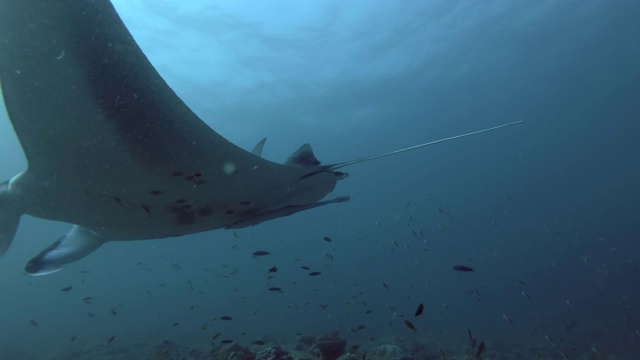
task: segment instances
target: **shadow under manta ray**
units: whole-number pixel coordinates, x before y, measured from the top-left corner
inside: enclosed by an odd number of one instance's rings
[[[70,231],[27,263],[25,271],[33,276],[52,273],[94,251],[106,241],[152,239],[189,234],[220,228],[240,228],[332,203],[348,201],[348,195],[321,201],[346,174],[335,170],[357,163],[520,123],[516,122],[411,147],[384,154],[331,165],[320,165],[308,144],[303,145],[282,164],[273,163],[260,157],[264,139],[250,152],[242,150],[219,135],[198,118],[169,87],[146,58],[122,22],[109,0],[65,1],[33,0],[0,0],[0,79],[7,112],[28,160],[28,169],[0,185],[0,256],[8,250],[22,214],[74,224]]]

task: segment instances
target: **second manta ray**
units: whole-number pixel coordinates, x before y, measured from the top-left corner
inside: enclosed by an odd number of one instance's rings
[[[235,146],[202,122],[168,86],[138,47],[109,0],[58,1],[42,0],[0,0],[0,79],[7,112],[28,160],[28,169],[0,185],[0,256],[8,250],[23,214],[73,224],[71,230],[28,262],[24,270],[31,275],[49,274],[91,253],[107,241],[155,239],[201,232],[221,228],[241,228],[328,204],[348,201],[348,195],[322,200],[346,174],[337,170],[346,166],[519,123],[515,122],[431,142],[375,156],[323,166],[305,143],[281,165],[261,158],[264,139],[250,152]]]

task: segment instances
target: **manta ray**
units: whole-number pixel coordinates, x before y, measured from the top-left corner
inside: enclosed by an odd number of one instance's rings
[[[337,170],[347,166],[520,123],[515,122],[355,160],[326,165],[317,160],[310,145],[304,144],[281,164],[261,158],[264,139],[251,151],[246,151],[228,141],[203,122],[169,87],[138,46],[109,0],[0,0],[0,83],[7,113],[28,161],[25,171],[0,184],[0,256],[9,249],[23,214],[72,224],[72,229],[25,264],[25,272],[32,275],[49,274],[88,255],[108,241],[156,239],[178,236],[223,228],[242,228],[324,205],[349,201],[348,195],[324,199],[347,174]]]

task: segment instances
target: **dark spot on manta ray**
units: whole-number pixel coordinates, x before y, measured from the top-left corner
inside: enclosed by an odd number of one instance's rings
[[[121,198],[117,196],[113,196],[114,202],[115,200],[117,204],[118,203],[120,206],[124,207],[122,201],[122,199]]]
[[[207,216],[212,214],[213,213],[213,209],[209,206],[202,206],[197,210],[197,214],[201,216]]]
[[[163,194],[163,192],[159,190],[152,190],[148,192],[152,195],[157,195],[155,196]]]
[[[170,174],[175,177],[180,177],[184,175],[184,173],[180,171],[174,171],[174,172]]]
[[[196,217],[194,213],[184,211],[186,212],[179,212],[176,218],[176,223],[179,225],[190,225],[195,223]]]

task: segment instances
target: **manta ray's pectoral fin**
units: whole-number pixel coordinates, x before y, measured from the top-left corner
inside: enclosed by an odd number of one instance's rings
[[[267,139],[266,137],[264,138],[256,144],[251,152],[253,154],[260,157],[262,156],[262,152]]]
[[[71,230],[28,262],[25,267],[25,271],[31,275],[46,275],[61,270],[64,265],[78,260],[86,256],[94,251],[108,240],[101,238],[91,231],[80,226],[74,225]]]
[[[297,205],[290,205],[280,208],[272,210],[269,210],[255,214],[251,216],[248,216],[225,227],[227,229],[242,228],[255,225],[270,220],[291,215],[298,212],[333,203],[345,202],[350,200],[350,196],[341,196],[336,198],[309,204]]]
[[[22,212],[15,203],[15,200],[9,189],[10,181],[4,181],[0,186],[0,256],[4,255],[10,246],[17,230]]]

